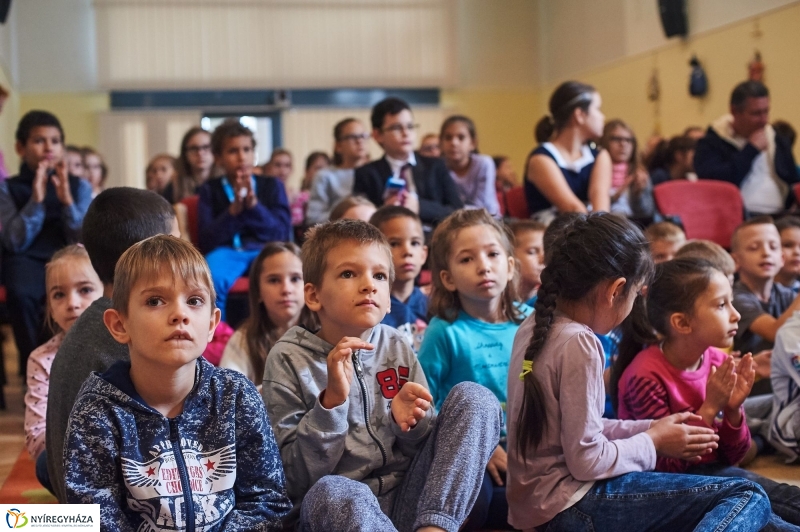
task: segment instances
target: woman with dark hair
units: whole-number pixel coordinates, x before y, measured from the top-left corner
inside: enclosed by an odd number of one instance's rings
[[[214,164],[214,159],[211,149],[211,137],[210,133],[198,126],[189,129],[182,138],[180,154],[176,165],[177,169],[177,174],[174,180],[167,186],[162,195],[171,203],[177,203],[185,198],[196,194],[199,187],[212,177]]]
[[[316,174],[310,188],[310,197],[306,211],[306,225],[312,225],[328,221],[332,210],[339,202],[352,194],[355,168],[368,161],[368,145],[369,135],[362,122],[354,118],[347,118],[334,125],[334,145],[332,165]]]
[[[670,180],[688,179],[692,181],[697,180],[693,163],[696,140],[686,135],[672,137],[669,141],[662,141],[654,149],[649,161],[649,167],[651,180],[654,186]]]
[[[592,86],[573,81],[569,81],[560,85],[552,95],[549,103],[550,115],[544,117],[536,126],[536,138],[540,145],[530,155],[526,166],[525,189],[529,210],[535,218],[546,221],[556,212],[608,211],[610,206],[611,160],[607,151],[593,149],[586,143],[600,138],[603,132],[604,116],[600,110],[601,97]]]

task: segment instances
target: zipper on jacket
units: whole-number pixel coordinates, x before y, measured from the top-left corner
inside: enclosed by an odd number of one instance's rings
[[[387,462],[387,453],[383,444],[373,431],[369,418],[367,394],[367,390],[366,383],[364,379],[363,369],[360,362],[360,350],[356,350],[352,355],[352,359],[360,389],[362,398],[363,410],[366,428],[369,435],[377,445],[382,455],[382,465],[385,466]],[[379,476],[379,494],[382,493],[384,484],[382,476]]]
[[[195,532],[195,516],[193,500],[187,467],[183,457],[180,442],[177,420],[176,418],[169,419],[170,427],[170,438],[172,442],[173,452],[180,477],[184,499],[185,510],[186,532]]]

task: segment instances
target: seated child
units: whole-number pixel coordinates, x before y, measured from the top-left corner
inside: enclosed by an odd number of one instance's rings
[[[518,220],[510,223],[509,228],[514,237],[514,256],[520,267],[520,277],[518,289],[519,299],[532,307],[536,300],[536,293],[541,282],[540,275],[544,265],[544,257],[543,236],[547,226],[535,220]]]
[[[264,374],[265,359],[270,350],[289,328],[298,325],[312,330],[316,328],[316,319],[304,303],[302,265],[300,258],[300,250],[294,243],[274,242],[266,245],[254,261],[249,273],[249,317],[228,341],[219,366],[238,371],[243,374],[260,389]]]
[[[442,154],[451,177],[456,186],[460,199],[467,208],[485,208],[489,214],[496,218],[501,217],[495,184],[495,168],[493,160],[488,156],[477,153],[477,135],[475,126],[472,120],[466,116],[456,115],[448,118],[442,123],[440,136],[442,148]]]
[[[85,166],[84,166],[81,148],[71,144],[65,146],[64,153],[64,158],[67,168],[67,172],[71,175],[85,179]]]
[[[674,256],[675,259],[680,258],[688,258],[701,259],[711,263],[717,269],[724,273],[732,287],[734,283],[736,268],[735,262],[729,253],[720,245],[708,240],[696,239],[689,241],[682,246]]]
[[[594,334],[604,334],[617,327],[628,314],[642,288],[650,283],[653,268],[644,236],[633,224],[613,214],[581,215],[556,241],[544,271],[534,314],[523,323],[515,339],[508,381],[509,445],[508,486],[509,521],[516,529],[529,530],[537,526],[550,532],[589,530],[639,531],[648,530],[759,530],[770,520],[770,503],[761,487],[747,480],[653,473],[657,457],[679,458],[694,461],[715,449],[717,437],[710,428],[695,426],[702,418],[687,411],[658,420],[629,421],[601,419],[604,391],[601,347]]]
[[[493,392],[502,406],[506,403],[507,378],[512,344],[520,323],[532,312],[531,308],[516,301],[515,276],[516,269],[510,238],[504,227],[483,209],[462,209],[447,217],[435,230],[431,241],[432,265],[431,320],[419,351],[419,360],[426,375],[435,404],[439,407],[455,385],[462,382],[477,382]],[[508,528],[504,483],[506,471],[505,426],[488,465],[480,494],[464,530]]]
[[[179,236],[175,215],[171,205],[162,197],[155,193],[128,187],[113,187],[99,194],[91,204],[84,221],[82,234],[85,246],[93,267],[103,285],[103,296],[93,302],[73,325],[68,335],[64,339],[52,364],[50,377],[49,396],[59,399],[48,404],[46,426],[47,469],[53,492],[62,504],[66,501],[64,478],[63,447],[69,416],[81,386],[93,371],[104,372],[118,360],[128,360],[128,349],[113,338],[103,323],[104,312],[111,307],[115,266],[121,255],[128,247],[141,240],[157,234],[168,233]]]
[[[441,155],[440,142],[439,135],[435,133],[427,133],[422,137],[418,152],[422,155],[428,157],[440,157]]]
[[[775,224],[779,232],[781,242],[783,261],[783,266],[776,276],[775,281],[787,287],[791,288],[796,296],[800,290],[800,219],[796,216],[787,216],[778,220]]]
[[[373,226],[360,221],[342,220],[312,227],[302,249],[306,305],[318,315],[321,328],[315,333],[300,327],[289,329],[268,355],[262,392],[287,474],[287,489],[294,507],[287,524],[300,518],[300,530],[458,530],[469,512],[479,490],[487,462],[499,438],[501,411],[492,393],[475,383],[463,383],[455,388],[438,414],[432,409],[425,376],[411,348],[397,330],[380,324],[389,307],[394,272],[391,252],[381,232]],[[331,511],[331,501],[336,501],[336,511]]]
[[[360,220],[368,223],[372,216],[376,211],[375,205],[363,196],[353,196],[351,195],[342,200],[333,207],[330,213],[330,221],[336,221],[342,219]]]
[[[16,150],[21,160],[19,175],[0,181],[0,222],[2,245],[2,283],[6,288],[10,322],[19,354],[20,368],[25,368],[28,355],[44,340],[41,336],[44,323],[45,283],[45,266],[55,252],[67,245],[78,241],[83,220],[91,200],[91,186],[79,177],[69,175],[63,157],[64,132],[59,121],[54,115],[44,111],[29,111],[20,121],[16,131]]]
[[[800,314],[796,313],[790,317],[778,331],[773,349],[771,383],[773,392],[772,411],[768,436],[768,440],[779,452],[787,457],[787,461],[796,463],[800,455],[800,392],[800,333]]]
[[[157,155],[151,159],[146,168],[146,174],[145,189],[153,191],[163,196],[169,185],[174,183],[177,177],[177,159],[169,154],[162,153]]]
[[[463,205],[453,181],[449,176],[446,166],[441,159],[415,155],[414,149],[417,126],[410,108],[406,102],[397,98],[387,98],[374,105],[371,115],[372,133],[374,139],[384,150],[384,156],[355,169],[353,194],[366,196],[377,207],[384,205],[399,205],[408,208],[419,215],[424,225],[432,227]],[[391,178],[402,186],[387,186]]]
[[[227,294],[234,282],[247,271],[265,243],[273,241],[288,241],[290,237],[290,213],[286,193],[281,182],[273,177],[256,176],[252,174],[255,152],[255,141],[252,131],[235,120],[225,122],[216,128],[212,136],[212,150],[217,164],[226,174],[209,180],[200,188],[198,206],[199,245],[207,260],[212,273],[219,308],[225,322]]]
[[[405,336],[415,353],[418,352],[428,321],[428,297],[416,286],[415,282],[427,259],[428,251],[425,241],[421,221],[415,213],[401,206],[383,206],[372,217],[369,222],[378,228],[384,235],[391,249],[395,277],[391,288],[390,309],[381,323],[397,329]]]
[[[281,530],[281,519],[290,508],[280,456],[262,402],[254,386],[237,372],[216,368],[200,357],[220,320],[210,274],[203,256],[188,242],[168,235],[152,237],[136,244],[123,254],[115,270],[113,308],[105,311],[104,323],[115,340],[128,346],[131,361],[120,361],[102,373],[93,373],[84,384],[70,416],[64,458],[68,502],[74,504],[101,503],[101,528],[112,530],[136,530],[162,528],[178,530]]]
[[[680,248],[686,241],[686,237],[682,229],[677,225],[671,222],[663,221],[651,225],[645,229],[644,234],[650,245],[650,249],[655,265],[672,259]]]
[[[46,283],[48,323],[55,336],[50,340],[32,352],[27,364],[27,391],[25,395],[26,410],[25,415],[26,446],[31,457],[36,463],[37,478],[43,486],[52,491],[47,473],[47,461],[45,453],[45,430],[51,367],[55,356],[67,333],[77,319],[91,303],[103,295],[102,284],[92,266],[85,248],[79,245],[70,245],[56,252],[46,268]]]
[[[649,347],[637,354],[632,350],[622,350],[613,374],[618,380],[619,419],[660,419],[675,413],[691,412],[703,418],[692,424],[711,428],[719,435],[718,448],[696,462],[664,457],[656,460],[656,470],[664,472],[684,472],[712,476],[746,478],[762,486],[769,497],[776,515],[795,525],[800,525],[800,488],[778,483],[734,466],[745,457],[750,447],[750,432],[746,423],[743,405],[749,394],[755,378],[755,365],[749,352],[738,363],[718,349],[731,346],[740,316],[733,306],[731,285],[725,275],[710,263],[700,259],[682,258],[664,263],[658,267],[654,281],[650,284],[646,298],[646,316],[641,320],[634,320],[641,337],[649,337]]]

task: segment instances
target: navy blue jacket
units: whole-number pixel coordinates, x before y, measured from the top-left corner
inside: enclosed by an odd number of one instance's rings
[[[64,453],[67,499],[69,503],[99,503],[101,507],[101,529],[125,532],[142,530],[221,531],[281,530],[281,518],[292,508],[285,490],[285,478],[281,460],[263,402],[252,383],[235,371],[216,368],[202,358],[197,360],[195,386],[185,400],[183,412],[175,418],[167,418],[146,404],[137,393],[130,379],[130,362],[118,362],[101,375],[95,372],[85,381],[70,417]]]

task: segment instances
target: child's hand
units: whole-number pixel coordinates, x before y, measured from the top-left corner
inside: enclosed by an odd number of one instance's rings
[[[718,446],[717,442],[719,438],[712,429],[684,424],[690,421],[696,422],[702,420],[701,416],[686,412],[671,415],[654,422],[646,432],[653,441],[657,454],[665,457],[682,459],[692,462],[699,462],[702,456],[711,453]]]
[[[327,409],[331,409],[344,403],[348,397],[353,377],[352,353],[357,349],[373,349],[372,345],[358,338],[350,337],[344,337],[327,356],[327,367],[328,379],[327,388],[323,391],[321,399],[322,406]]]
[[[49,167],[47,160],[44,160],[39,162],[32,185],[32,200],[36,203],[41,203],[45,200],[46,193],[47,175]]]
[[[432,397],[429,391],[423,385],[413,382],[406,382],[397,394],[392,400],[391,407],[392,414],[395,421],[404,433],[416,426],[417,422],[425,417],[426,413],[430,408],[430,404]]]
[[[753,355],[749,353],[740,359],[735,377],[735,385],[730,398],[727,404],[727,409],[738,413],[744,401],[749,395],[755,380],[756,370],[756,365]]]
[[[52,175],[51,180],[55,188],[58,199],[64,205],[72,205],[73,201],[69,185],[68,173],[66,161],[63,159],[55,164],[55,174]]]
[[[507,454],[502,446],[498,445],[491,456],[487,465],[487,470],[497,486],[504,486],[502,477],[507,471]]]
[[[726,408],[729,401],[735,385],[736,377],[734,371],[734,362],[731,357],[727,357],[725,361],[718,367],[711,366],[711,373],[707,381],[706,388],[706,399],[698,411],[698,413],[708,425],[712,425],[714,420],[719,412]]]
[[[758,378],[770,378],[771,372],[771,360],[772,350],[763,350],[752,357],[755,365],[755,371]]]
[[[406,208],[417,214],[419,213],[419,199],[417,194],[413,193],[405,192],[405,196],[403,200],[402,205]]]

